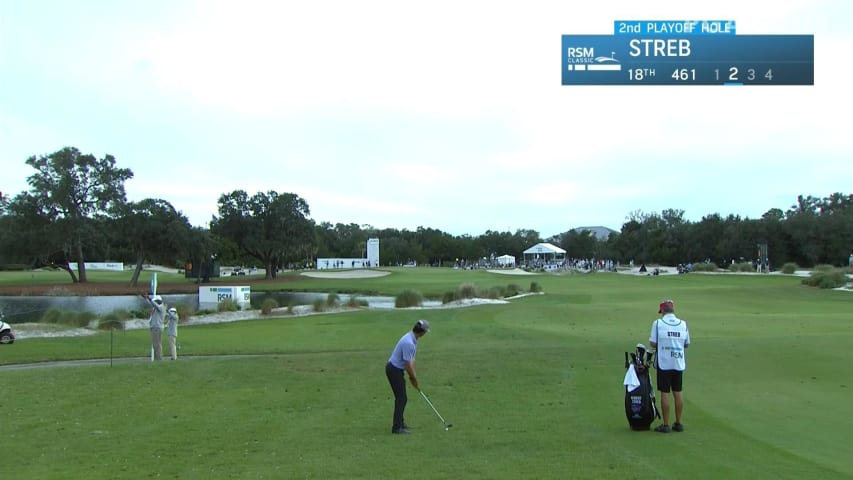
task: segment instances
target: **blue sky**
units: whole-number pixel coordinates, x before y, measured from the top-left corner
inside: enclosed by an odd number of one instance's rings
[[[71,146],[100,157],[108,153],[136,174],[126,185],[129,199],[165,198],[197,225],[207,226],[220,195],[235,190],[293,192],[307,200],[313,220],[391,228],[433,227],[457,235],[533,228],[545,237],[579,226],[604,225],[618,230],[630,213],[682,209],[690,221],[711,213],[758,217],[770,208],[789,208],[800,194],[823,197],[835,192],[853,193],[853,141],[849,121],[853,9],[846,1],[779,1],[769,8],[758,2],[731,1],[591,2],[541,1],[523,5],[517,2],[281,1],[7,1],[0,3],[0,157],[4,165],[0,191],[9,196],[28,189],[26,158]],[[700,86],[560,86],[560,43],[562,34],[610,34],[616,19],[735,19],[739,34],[815,34],[815,86],[742,87]]]

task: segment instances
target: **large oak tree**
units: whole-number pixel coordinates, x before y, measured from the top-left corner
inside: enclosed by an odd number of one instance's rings
[[[25,162],[37,171],[26,180],[31,187],[30,195],[36,201],[39,213],[53,223],[56,228],[53,233],[71,247],[71,256],[78,264],[78,278],[74,274],[66,260],[58,265],[68,271],[74,282],[87,283],[84,252],[84,240],[93,218],[112,216],[126,200],[124,182],[134,176],[131,170],[116,167],[115,157],[108,154],[99,160],[93,154],[84,154],[74,147],[66,147],[48,155],[30,157]]]
[[[210,225],[212,233],[235,243],[243,253],[258,260],[265,265],[266,278],[275,278],[277,269],[288,264],[300,264],[314,255],[317,243],[314,231],[314,222],[309,219],[310,212],[307,202],[296,194],[271,191],[265,193],[260,192],[250,197],[244,190],[238,190],[220,196],[218,204],[219,217],[215,217]]]
[[[166,200],[149,198],[136,202],[130,202],[123,208],[121,217],[117,221],[117,232],[135,255],[136,266],[130,282],[131,286],[136,286],[145,261],[168,265],[174,265],[189,257],[188,245],[191,227],[187,218]]]

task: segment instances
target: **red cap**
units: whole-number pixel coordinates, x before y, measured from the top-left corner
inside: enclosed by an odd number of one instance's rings
[[[663,300],[659,305],[659,312],[657,313],[661,314],[664,313],[664,308],[667,308],[671,310],[674,310],[674,302],[671,300]]]

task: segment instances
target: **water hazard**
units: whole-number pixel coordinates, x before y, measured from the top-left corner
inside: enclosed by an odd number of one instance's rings
[[[116,311],[147,311],[148,305],[140,296],[127,295],[123,296],[0,296],[0,310],[5,314],[5,321],[13,323],[38,322],[47,311],[53,309],[71,312],[88,312],[100,316]],[[328,293],[292,292],[259,292],[251,294],[251,309],[259,309],[265,299],[274,298],[282,308],[291,305],[310,305],[319,299],[325,301],[328,297]],[[161,295],[169,306],[182,306],[193,311],[203,309],[216,310],[216,304],[199,305],[199,294]],[[363,296],[358,295],[357,299],[366,301],[370,309],[394,309],[395,297],[377,296]],[[424,307],[438,307],[442,302],[434,301],[424,301]],[[350,295],[338,294],[340,303],[347,303],[350,299]]]

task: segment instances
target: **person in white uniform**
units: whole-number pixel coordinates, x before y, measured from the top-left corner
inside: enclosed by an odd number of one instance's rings
[[[682,416],[684,404],[682,392],[683,388],[683,374],[686,369],[686,350],[690,343],[690,337],[687,323],[674,315],[674,302],[670,300],[665,300],[659,304],[659,313],[663,315],[653,323],[649,340],[651,347],[656,350],[655,361],[657,372],[657,386],[661,394],[662,424],[654,429],[661,433],[669,433],[670,431],[683,432]],[[675,405],[675,421],[670,427],[670,391]]]
[[[165,314],[165,306],[161,295],[154,295],[150,297],[141,293],[141,297],[145,299],[152,307],[149,319],[149,325],[152,353],[152,360],[162,360],[162,334],[163,322]]]
[[[167,314],[167,326],[166,330],[169,342],[169,351],[171,360],[177,360],[177,345],[176,341],[177,337],[177,327],[179,320],[179,316],[176,308],[173,307],[168,309]]]

